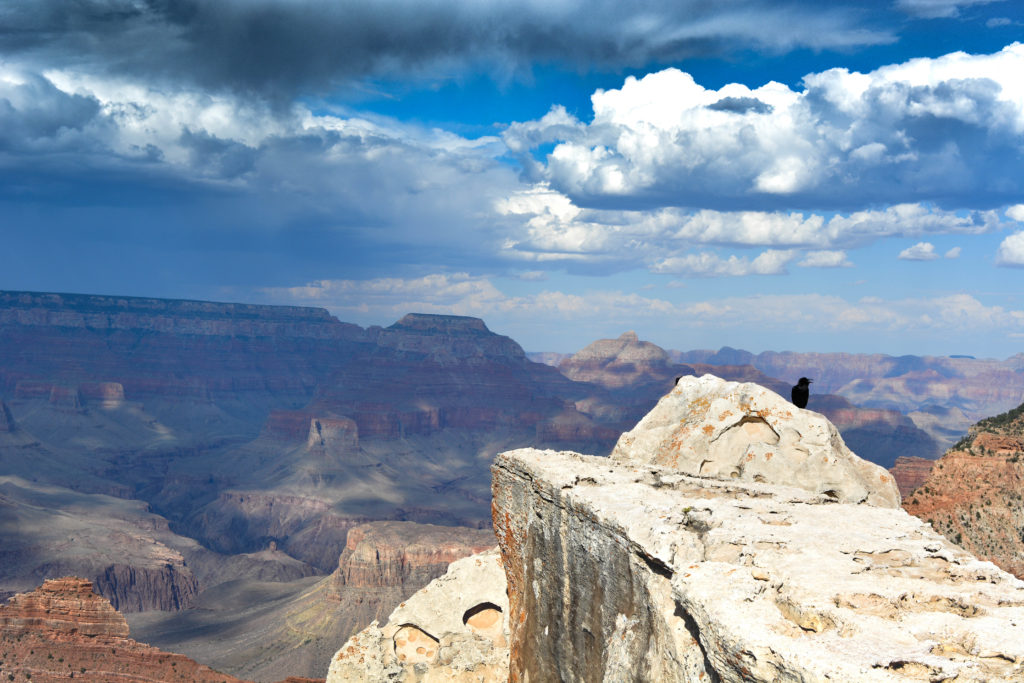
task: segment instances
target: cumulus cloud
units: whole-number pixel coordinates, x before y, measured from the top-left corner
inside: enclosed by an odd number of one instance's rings
[[[954,259],[958,258],[961,254],[962,248],[957,246],[950,249],[944,254],[945,258],[950,259]]]
[[[952,54],[886,66],[864,74],[837,68],[806,75],[799,90],[772,81],[754,89],[734,82],[715,90],[703,87],[686,72],[670,68],[638,78],[628,77],[621,88],[593,93],[593,119],[584,125],[562,119],[546,127],[542,120],[511,127],[504,136],[511,149],[531,147],[524,130],[535,140],[558,141],[535,176],[583,207],[649,208],[667,206],[767,210],[799,207],[818,210],[853,210],[888,204],[934,202],[946,206],[999,207],[1024,193],[1024,180],[1016,171],[1024,145],[1024,84],[1017,74],[1024,72],[1024,45],[1015,43],[991,55]]]
[[[804,267],[835,268],[840,267],[852,267],[853,264],[850,262],[845,251],[841,250],[819,250],[807,252],[805,256],[797,265]]]
[[[661,260],[653,264],[652,272],[701,277],[739,276],[750,275],[778,275],[786,272],[785,266],[794,258],[796,252],[789,250],[767,250],[751,260],[733,255],[725,259],[713,253],[706,252],[679,256]]]
[[[1006,237],[1001,243],[997,251],[996,260],[997,265],[1015,267],[1024,267],[1024,231],[1020,231]]]
[[[926,261],[938,259],[939,255],[935,253],[935,248],[933,244],[926,242],[919,242],[914,245],[903,250],[899,253],[898,258],[902,260],[919,261]]]
[[[1014,225],[1015,207],[1003,214],[998,211],[948,211],[920,204],[900,204],[889,207],[827,216],[809,212],[685,210],[673,207],[650,210],[585,209],[544,183],[499,200],[495,207],[499,214],[519,220],[510,224],[510,234],[502,246],[511,255],[536,261],[615,262],[621,267],[644,267],[656,272],[670,272],[689,276],[766,274],[768,270],[754,270],[751,261],[739,256],[723,257],[713,253],[692,253],[695,246],[744,248],[765,246],[779,253],[795,254],[797,250],[808,250],[799,265],[821,267],[852,266],[844,251],[885,238],[940,234],[985,234]],[[786,272],[776,263],[771,273]]]
[[[517,0],[420,2],[416,0],[221,0],[212,3],[199,0],[36,0],[29,3],[8,3],[1,11],[0,54],[45,61],[56,67],[80,64],[95,73],[126,75],[147,80],[186,82],[207,88],[276,94],[326,90],[354,79],[375,78],[403,79],[457,75],[469,69],[487,68],[496,74],[527,70],[533,63],[557,61],[580,68],[640,66],[651,61],[672,62],[696,55],[729,54],[738,46],[778,52],[801,47],[817,49],[893,43],[891,32],[861,25],[857,11],[843,7],[821,8],[818,4],[743,2],[708,3],[698,0],[664,3],[652,0],[623,3],[612,0]]]

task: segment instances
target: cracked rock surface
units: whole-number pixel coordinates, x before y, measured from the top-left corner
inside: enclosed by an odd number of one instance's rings
[[[1024,681],[1024,583],[945,540],[926,524],[898,509],[833,501],[833,497],[791,486],[695,477],[653,464],[617,461],[572,453],[524,449],[501,454],[493,467],[494,518],[509,586],[511,637],[511,681]]]

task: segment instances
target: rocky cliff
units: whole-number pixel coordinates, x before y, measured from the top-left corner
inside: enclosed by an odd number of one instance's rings
[[[410,682],[452,681],[481,683],[509,680],[508,638],[509,630],[506,585],[500,557],[495,549],[452,562],[446,573],[397,607],[382,628],[376,621],[348,640],[332,658],[327,683],[352,683],[358,681],[400,680]]]
[[[329,576],[271,583],[252,574],[212,586],[197,597],[194,609],[173,613],[152,612],[127,615],[135,636],[167,650],[179,652],[233,675],[263,681],[274,681],[285,675],[323,676],[338,645],[374,620],[381,620],[418,590],[446,572],[449,563],[484,548],[493,548],[496,543],[492,531],[457,527],[446,527],[384,520],[358,525],[350,529],[345,550],[335,560],[335,571]],[[266,550],[256,555],[281,555],[278,550]]]
[[[725,382],[709,376],[681,382],[632,433],[624,434],[612,459],[528,448],[501,454],[493,465],[494,519],[507,585],[508,605],[493,603],[494,620],[508,625],[510,681],[906,681],[1010,682],[1024,679],[1024,583],[944,540],[927,525],[899,509],[894,480],[885,471],[850,454],[832,427],[813,412],[784,407],[785,401],[760,387]],[[454,564],[446,587],[439,580],[397,609],[383,628],[375,624],[348,641],[333,659],[328,681],[415,680],[501,680],[491,671],[497,646],[466,648],[455,615],[469,603],[454,598],[501,585],[500,578],[457,577]],[[689,474],[691,455],[700,461],[699,476]]]
[[[89,581],[72,577],[45,581],[37,590],[15,596],[0,610],[0,675],[10,679],[46,683],[71,679],[97,683],[162,683],[180,680],[202,683],[242,683],[239,679],[220,673],[178,654],[168,653],[130,639],[128,627],[124,619],[106,600],[95,594]]]
[[[904,500],[909,496],[925,482],[937,461],[916,457],[898,457],[890,471],[896,480],[897,485]]]
[[[927,477],[903,503],[907,511],[931,523],[934,528],[959,545],[981,557],[989,559],[1004,569],[1024,579],[1024,405],[1011,411],[980,421],[930,469]]]
[[[88,393],[95,383],[118,383],[129,398],[153,395],[202,398],[221,393],[268,393],[310,397],[319,376],[337,366],[338,349],[347,350],[367,341],[361,327],[340,322],[322,309],[138,298],[0,291],[0,354],[4,359],[0,369],[0,389],[30,391],[31,383],[78,388],[80,382]]]
[[[345,549],[340,555],[337,568],[332,575],[328,598],[338,600],[346,589],[365,589],[392,588],[403,597],[409,595],[444,573],[450,563],[460,558],[492,548],[495,544],[493,531],[394,521],[383,521],[359,525],[349,531]]]

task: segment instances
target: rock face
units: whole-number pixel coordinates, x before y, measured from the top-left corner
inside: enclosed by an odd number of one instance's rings
[[[15,595],[0,613],[0,629],[6,632],[23,632],[31,630],[64,634],[78,634],[85,637],[106,636],[127,637],[129,632],[127,624],[122,616],[109,603],[94,592],[90,581],[74,577],[47,580],[37,589],[29,593]]]
[[[511,681],[745,681],[1012,681],[1024,679],[1024,584],[990,563],[977,560],[901,510],[873,505],[841,503],[800,488],[730,479],[700,478],[647,462],[652,458],[610,460],[571,453],[527,449],[500,454],[494,466],[494,519],[508,581]]]
[[[1011,411],[983,420],[972,426],[969,433],[933,465],[926,479],[903,503],[907,511],[931,523],[934,528],[951,540],[979,556],[990,560],[1007,571],[1024,578],[1024,454],[1024,405]]]
[[[742,481],[781,483],[797,486],[844,503],[866,502],[887,507],[899,507],[900,497],[892,476],[882,468],[857,457],[846,447],[834,426],[820,414],[797,408],[778,395],[756,384],[727,382],[711,375],[700,377],[682,377],[671,392],[631,431],[623,434],[612,453],[612,460],[658,465],[678,470],[687,474]]]
[[[72,577],[47,581],[35,591],[14,596],[8,604],[0,607],[0,674],[12,680],[29,680],[41,683],[71,679],[95,683],[159,683],[182,680],[200,683],[243,683],[239,679],[215,671],[183,656],[162,651],[128,638],[128,627],[123,617],[105,600],[93,592],[90,581]]]
[[[904,500],[925,482],[937,461],[918,457],[899,457],[890,471],[897,483],[900,493]]]
[[[169,531],[166,520],[147,511],[144,503],[44,486],[16,477],[0,476],[0,527],[3,539],[0,545],[0,591],[15,593],[27,590],[48,578],[72,574],[89,577],[97,591],[122,611],[133,612],[151,609],[176,610],[189,607],[198,591],[198,582],[182,553],[173,547],[186,540]]]
[[[346,642],[332,659],[327,679],[328,683],[393,681],[482,683],[508,680],[508,655],[509,613],[505,579],[500,556],[496,549],[453,562],[447,572],[397,607],[382,628],[376,621]]]
[[[332,588],[328,592],[328,598],[337,599],[346,588],[394,588],[403,597],[411,594],[445,572],[449,564],[456,560],[494,547],[496,541],[492,531],[395,521],[365,523],[349,530],[345,549],[340,555],[337,568],[331,577]]]

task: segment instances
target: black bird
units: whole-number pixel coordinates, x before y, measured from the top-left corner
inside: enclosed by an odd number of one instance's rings
[[[809,394],[809,384],[813,381],[805,377],[801,377],[796,385],[792,387],[791,394],[792,403],[801,409],[805,408],[808,402]]]

